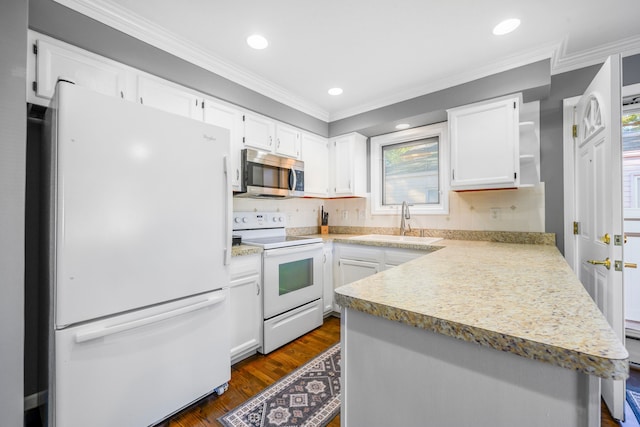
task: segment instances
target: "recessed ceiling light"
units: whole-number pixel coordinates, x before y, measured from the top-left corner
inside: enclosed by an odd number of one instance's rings
[[[247,44],[251,47],[258,50],[266,48],[268,46],[268,42],[266,38],[260,35],[256,34],[252,35],[247,38]]]
[[[338,87],[335,87],[328,90],[328,93],[333,96],[341,95],[343,93],[343,89]]]
[[[406,123],[402,123],[395,126],[395,128],[399,130],[402,130],[410,128],[411,125]]]
[[[493,28],[493,35],[502,35],[507,34],[515,30],[520,24],[520,20],[516,18],[511,18],[513,19],[508,19],[501,22]]]

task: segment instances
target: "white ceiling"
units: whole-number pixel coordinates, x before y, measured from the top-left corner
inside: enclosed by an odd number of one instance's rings
[[[433,0],[329,0],[320,1],[288,0],[259,1],[170,0],[55,0],[105,23],[244,85],[326,121],[335,120],[546,58],[551,58],[552,74],[601,62],[610,53],[636,54],[640,52],[640,6],[637,0],[484,0],[437,1]],[[491,31],[498,22],[509,17],[521,18],[522,24],[515,32],[501,37],[494,36]],[[249,48],[244,40],[253,33],[260,33],[269,40],[270,46],[261,52]],[[328,95],[326,90],[335,86],[343,87],[344,93],[336,98]]]

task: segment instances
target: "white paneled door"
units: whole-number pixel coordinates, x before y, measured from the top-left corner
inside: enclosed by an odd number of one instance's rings
[[[576,107],[577,134],[574,159],[575,181],[575,207],[576,219],[579,223],[576,244],[575,270],[585,287],[594,299],[618,336],[624,343],[623,280],[623,272],[615,266],[623,261],[623,244],[615,238],[623,235],[622,207],[621,132],[621,99],[620,56],[612,56],[607,60],[580,99]],[[602,380],[602,395],[613,417],[617,419],[624,419],[624,381]]]

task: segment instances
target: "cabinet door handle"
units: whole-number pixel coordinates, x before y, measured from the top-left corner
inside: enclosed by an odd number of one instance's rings
[[[280,138],[277,138],[277,148],[280,148],[281,143]]]
[[[272,136],[269,136],[269,146],[271,146],[273,141],[271,140],[273,139]]]
[[[255,295],[260,295],[260,291],[261,291],[260,287],[260,283],[258,282],[256,282],[257,294]]]
[[[323,254],[323,263],[327,264],[326,263],[327,259],[326,254]]]
[[[239,169],[236,169],[236,179],[239,180]]]
[[[140,97],[140,103],[143,104],[143,99],[144,98]]]

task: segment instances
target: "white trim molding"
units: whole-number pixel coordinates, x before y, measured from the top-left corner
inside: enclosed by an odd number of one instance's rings
[[[381,151],[384,146],[436,137],[439,144],[439,179],[440,203],[432,205],[418,205],[411,207],[411,213],[419,215],[445,215],[449,213],[449,191],[448,172],[450,168],[449,157],[448,122],[442,122],[431,125],[419,127],[391,133],[371,138],[370,144],[371,204],[371,215],[400,215],[401,205],[383,206],[381,192],[382,178],[382,164]]]
[[[158,48],[227,79],[323,121],[328,122],[329,114],[326,110],[297,96],[268,80],[206,51],[193,43],[142,17],[129,11],[121,6],[105,0],[53,0],[60,4],[142,41]]]
[[[602,45],[595,48],[571,54],[566,53],[567,47],[567,43],[566,39],[561,43],[559,48],[553,56],[552,63],[552,74],[558,74],[597,64],[602,64],[609,56],[619,53],[623,57],[629,56],[640,53],[640,36],[635,36]]]
[[[574,163],[575,149],[574,151],[575,141],[573,135],[573,125],[575,122],[575,108],[582,96],[577,96],[563,100],[563,170],[564,192],[564,257],[571,268],[575,271],[575,237],[573,233],[573,222],[575,218],[575,178]]]
[[[328,122],[342,119],[448,88],[545,59],[551,59],[551,74],[557,74],[604,62],[608,56],[614,53],[620,53],[622,57],[640,53],[640,36],[634,36],[618,41],[605,44],[590,50],[567,54],[567,40],[558,41],[539,46],[531,50],[482,67],[472,67],[467,71],[453,75],[354,107],[330,113],[323,108],[256,74],[212,54],[206,51],[192,42],[108,0],[53,0],[60,4],[147,43],[243,86],[316,118]]]

